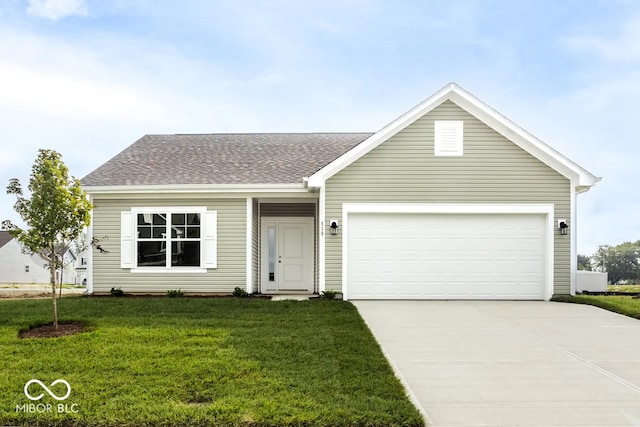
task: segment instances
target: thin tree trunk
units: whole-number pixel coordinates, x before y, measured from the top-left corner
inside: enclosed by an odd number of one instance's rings
[[[61,298],[62,290],[62,286],[64,282],[63,279],[63,266],[61,266],[60,273],[61,273],[60,277],[61,279],[58,287],[59,289],[58,293],[58,297]],[[61,263],[64,264],[64,262]]]
[[[52,289],[52,299],[53,321],[54,327],[57,331],[58,327],[58,316],[57,307],[56,284],[56,273],[55,256],[52,247],[50,262],[50,278]]]

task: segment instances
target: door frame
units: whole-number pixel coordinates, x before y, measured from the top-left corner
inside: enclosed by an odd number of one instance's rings
[[[260,244],[259,261],[260,271],[259,292],[265,294],[290,293],[299,293],[310,294],[314,292],[315,284],[314,275],[314,253],[314,217],[304,216],[306,217],[264,217],[260,218]],[[286,223],[293,224],[301,224],[306,226],[304,235],[306,239],[306,245],[308,250],[306,267],[307,269],[306,273],[309,278],[307,289],[303,289],[296,291],[287,290],[281,291],[277,289],[277,280],[274,284],[274,287],[270,288],[268,279],[269,271],[269,251],[268,228],[274,225],[276,226],[275,246],[276,252],[275,256],[277,259],[278,243],[278,235],[277,229],[278,225]],[[275,263],[275,273],[277,278],[277,263]]]

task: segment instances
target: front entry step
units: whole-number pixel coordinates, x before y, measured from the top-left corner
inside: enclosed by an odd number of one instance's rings
[[[308,300],[310,299],[310,295],[301,295],[297,294],[299,295],[273,295],[271,299],[271,301],[279,301],[288,300],[303,301]]]

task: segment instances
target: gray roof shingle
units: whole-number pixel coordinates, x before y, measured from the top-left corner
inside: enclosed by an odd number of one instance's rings
[[[262,134],[202,134],[146,135],[86,176],[81,181],[83,186],[160,185],[183,184],[271,184],[302,183],[302,178],[309,176],[368,138],[373,133],[266,133]]]
[[[1,248],[10,241],[14,238],[8,231],[0,231],[0,248]]]

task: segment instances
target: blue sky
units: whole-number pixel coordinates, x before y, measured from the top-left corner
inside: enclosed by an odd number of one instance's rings
[[[38,148],[51,148],[61,152],[73,175],[82,177],[146,133],[376,131],[453,80],[578,164],[604,180],[578,199],[578,253],[592,254],[599,245],[640,239],[639,202],[640,119],[636,117],[640,100],[640,2],[629,0],[437,0],[407,1],[345,0],[337,1],[91,0],[3,0],[0,9],[0,186],[17,176],[26,185]],[[15,199],[0,193],[0,219],[17,219],[11,207]]]

